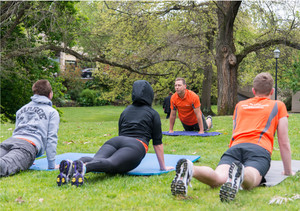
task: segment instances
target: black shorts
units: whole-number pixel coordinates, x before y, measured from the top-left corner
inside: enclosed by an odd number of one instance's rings
[[[198,131],[200,130],[199,125],[198,123],[197,123],[193,125],[187,125],[183,123],[182,124],[183,126],[185,131]],[[202,112],[202,119],[204,131],[207,131],[208,130],[208,126],[206,122],[206,120]]]
[[[262,147],[255,144],[249,143],[242,143],[234,146],[228,149],[222,156],[220,161],[218,165],[225,164],[227,164],[231,165],[233,161],[239,161],[246,167],[250,166],[258,170],[259,171],[261,176],[264,177],[268,171],[270,167],[271,158],[270,154],[267,150]]]

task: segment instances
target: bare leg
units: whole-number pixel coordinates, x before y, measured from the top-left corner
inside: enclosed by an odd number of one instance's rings
[[[225,183],[228,177],[228,176],[230,165],[224,164],[223,165],[219,165],[214,171],[212,168],[204,166],[194,166],[194,170],[193,177],[200,181],[201,182],[208,185],[212,187],[217,187]]]
[[[249,190],[259,185],[262,179],[262,177],[257,169],[256,169],[252,167],[245,167],[244,172],[244,180],[242,184],[243,189],[245,189]]]

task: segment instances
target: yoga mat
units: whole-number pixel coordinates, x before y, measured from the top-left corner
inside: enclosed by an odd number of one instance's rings
[[[273,161],[272,159],[270,168],[269,170],[265,177],[266,181],[266,182],[261,184],[261,185],[268,186],[274,186],[280,183],[288,177],[290,177],[282,174],[283,170],[283,165],[282,161]],[[300,160],[292,160],[292,170],[295,172],[300,171]]]
[[[204,137],[211,136],[216,136],[222,134],[218,132],[206,132],[202,134],[200,134],[196,131],[174,131],[174,133],[170,133],[167,131],[162,132],[163,135],[176,136],[200,136]]]
[[[193,163],[194,162],[201,158],[199,157],[201,156],[193,155],[180,155],[166,154],[164,155],[165,163],[166,166],[173,166],[174,168],[173,170],[167,171],[160,171],[158,161],[155,153],[147,153],[145,157],[142,161],[139,166],[134,169],[126,174],[131,175],[138,175],[145,176],[154,175],[158,175],[170,172],[170,171],[174,171],[178,160],[182,158],[190,159]],[[66,159],[73,160],[73,161],[78,159],[84,156],[89,156],[93,158],[94,154],[84,153],[66,153],[64,154],[56,155],[56,164],[59,164],[62,160]],[[34,170],[38,170],[53,171],[48,169],[47,170],[48,166],[47,158],[44,158],[36,160],[35,159],[34,164],[28,169]],[[57,170],[59,169],[54,169]]]

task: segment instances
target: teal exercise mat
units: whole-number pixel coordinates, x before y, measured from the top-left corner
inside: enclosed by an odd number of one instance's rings
[[[158,175],[170,172],[170,171],[174,171],[175,169],[168,171],[160,171],[158,161],[155,153],[147,153],[145,157],[140,164],[140,165],[131,171],[126,174],[131,175],[138,175],[143,176]],[[176,165],[178,160],[182,158],[188,159],[194,162],[201,158],[199,157],[201,156],[193,155],[180,155],[166,154],[164,155],[165,165],[168,166],[172,166],[175,168]],[[93,158],[94,154],[84,153],[66,153],[64,154],[56,155],[56,164],[58,164],[63,160],[68,159],[73,161],[85,156],[89,156]],[[48,166],[47,158],[43,158],[41,159],[35,160],[34,163],[29,169],[34,170],[40,170],[49,171]]]
[[[204,137],[213,136],[221,135],[223,133],[215,132],[206,132],[202,134],[200,134],[196,131],[175,131],[172,133],[167,132],[169,131],[165,131],[161,133],[164,135],[173,136],[200,136]]]

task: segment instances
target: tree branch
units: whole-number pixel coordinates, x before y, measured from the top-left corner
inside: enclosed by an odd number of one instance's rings
[[[10,28],[1,39],[1,48],[5,47],[6,43],[8,37],[10,37],[13,31],[21,21],[21,18],[25,15],[25,11],[30,8],[30,3],[29,5],[26,1],[24,4],[24,6],[18,13],[17,15],[16,13],[16,18]]]
[[[107,64],[114,67],[117,67],[128,70],[128,71],[143,75],[160,76],[166,76],[172,74],[170,73],[166,73],[162,74],[158,73],[147,73],[139,71],[150,67],[156,64],[163,62],[170,61],[179,62],[188,66],[187,64],[181,61],[177,60],[162,60],[158,62],[150,63],[146,65],[135,68],[126,64],[123,64],[112,61],[110,61],[106,59],[101,57],[97,57],[91,58],[85,55],[83,55],[71,49],[57,46],[53,45],[44,45],[34,48],[29,48],[19,49],[15,51],[10,52],[6,54],[2,54],[2,60],[8,59],[14,57],[31,54],[37,53],[41,51],[48,50],[49,50],[57,52],[64,52],[71,55],[75,56],[77,59],[85,61],[95,62],[99,62],[103,64]]]
[[[196,2],[192,2],[192,5],[187,6],[178,4],[176,4],[169,8],[167,8],[164,10],[153,13],[156,15],[165,15],[172,11],[185,10],[191,10],[198,7],[206,6],[210,4],[209,2],[205,2],[197,4],[194,3]]]
[[[282,44],[296,49],[300,50],[300,43],[290,41],[285,38],[279,38],[277,39],[268,40],[266,41],[261,43],[257,43],[253,45],[249,46],[245,48],[244,49],[240,54],[236,55],[237,59],[237,60],[238,65],[249,53],[257,51],[261,49],[267,48],[274,45]]]

